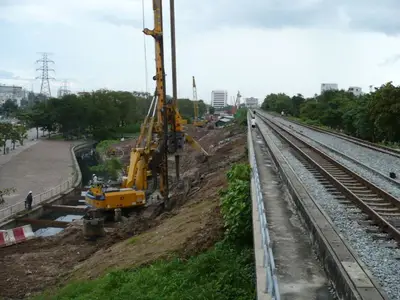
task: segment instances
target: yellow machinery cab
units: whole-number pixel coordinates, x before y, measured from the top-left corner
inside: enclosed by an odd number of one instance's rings
[[[145,197],[145,191],[138,191],[131,188],[115,188],[111,187],[107,188],[99,186],[91,187],[87,192],[85,196],[85,200],[87,204],[98,209],[105,210],[112,210],[118,208],[126,208],[131,207],[142,206],[146,204]]]

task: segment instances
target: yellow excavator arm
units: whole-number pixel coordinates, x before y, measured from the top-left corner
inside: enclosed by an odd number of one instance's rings
[[[155,40],[156,72],[154,78],[156,82],[156,89],[147,114],[141,127],[140,135],[131,153],[129,166],[127,170],[127,175],[124,179],[121,188],[115,188],[93,187],[88,191],[85,199],[88,204],[101,209],[109,210],[117,208],[124,208],[144,205],[146,201],[146,194],[148,190],[148,171],[150,171],[154,181],[153,190],[157,187],[167,202],[168,196],[168,154],[175,154],[177,178],[179,179],[179,153],[183,150],[184,142],[188,142],[191,146],[208,156],[207,152],[191,137],[184,133],[182,126],[185,122],[178,111],[176,95],[176,67],[174,57],[175,53],[174,46],[174,32],[171,36],[173,47],[172,53],[173,59],[173,83],[174,97],[172,101],[167,99],[164,63],[162,6],[162,0],[153,0],[154,30],[143,29],[144,34],[152,36]],[[173,9],[171,7],[171,31],[174,31]]]

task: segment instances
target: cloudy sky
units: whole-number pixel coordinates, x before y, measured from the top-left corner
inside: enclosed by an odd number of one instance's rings
[[[176,0],[178,87],[179,97],[191,97],[191,75],[196,76],[199,97],[209,102],[212,89],[227,89],[230,99],[239,90],[244,97],[251,96],[262,98],[270,92],[300,93],[309,96],[319,92],[321,82],[338,83],[340,88],[347,89],[350,85],[362,87],[364,91],[369,91],[369,85],[377,86],[390,80],[399,85],[400,69],[400,0],[254,0]],[[54,95],[62,80],[69,80],[73,91],[91,90],[101,88],[144,91],[154,91],[154,83],[151,78],[154,74],[154,43],[151,37],[146,37],[148,78],[146,85],[144,40],[143,33],[142,0],[0,0],[0,83],[21,85],[39,92],[41,82],[32,80],[37,75],[35,61],[40,58],[38,52],[51,52],[57,81],[51,82]],[[152,29],[152,0],[144,0],[145,26]],[[164,0],[164,16],[166,47],[170,45],[168,1]],[[169,49],[166,49],[167,84],[169,94],[171,85]]]

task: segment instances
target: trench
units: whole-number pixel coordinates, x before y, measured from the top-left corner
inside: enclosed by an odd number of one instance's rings
[[[92,176],[92,171],[91,173],[90,167],[98,164],[98,160],[96,155],[92,149],[88,149],[87,151],[82,152],[76,156],[77,160],[82,176],[82,186],[87,186]],[[45,220],[67,222],[71,222],[75,220],[79,220],[83,218],[84,214],[76,213],[68,213],[61,211],[51,211],[44,214],[37,219],[41,220]],[[36,236],[45,237],[54,235],[62,232],[65,228],[55,227],[42,227],[32,224],[32,228]],[[85,205],[84,200],[68,200],[68,196],[63,205],[74,206],[81,205]]]

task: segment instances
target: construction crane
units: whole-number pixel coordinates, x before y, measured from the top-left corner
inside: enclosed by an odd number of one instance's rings
[[[238,91],[232,110],[232,114],[234,115],[237,111],[240,105],[240,101],[241,97],[240,91]]]
[[[193,125],[197,127],[204,127],[206,123],[206,121],[199,118],[199,108],[197,96],[197,89],[196,85],[195,78],[196,77],[192,76],[192,80],[193,96],[194,114],[194,116]]]
[[[170,0],[172,63],[173,99],[169,100],[166,96],[166,87],[164,61],[164,52],[162,0],[153,0],[154,30],[144,29],[144,34],[152,36],[155,42],[156,74],[153,78],[156,82],[156,89],[147,114],[141,127],[140,135],[135,146],[131,151],[127,175],[124,179],[120,188],[106,187],[101,185],[93,186],[86,194],[85,200],[91,206],[100,210],[111,211],[117,208],[130,208],[145,205],[148,199],[154,196],[163,200],[167,208],[169,206],[168,163],[168,154],[175,154],[176,177],[179,181],[179,155],[183,150],[185,141],[203,153],[204,158],[208,158],[208,153],[190,136],[183,131],[182,118],[178,111],[177,100],[175,46],[174,0]],[[152,189],[148,188],[148,171],[151,171],[151,176],[153,180]]]

